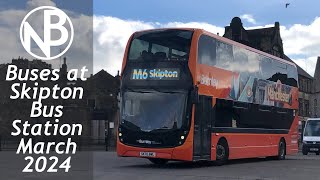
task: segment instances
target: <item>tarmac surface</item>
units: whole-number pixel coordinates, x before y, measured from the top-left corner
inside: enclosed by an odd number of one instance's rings
[[[146,159],[126,157],[117,157],[115,152],[94,152],[93,157],[93,170],[94,180],[152,180],[197,180],[216,179],[247,180],[269,180],[273,179],[304,180],[320,180],[320,156],[313,154],[306,156],[300,154],[292,156],[287,156],[287,159],[282,161],[274,160],[268,160],[264,158],[233,160],[223,166],[217,166],[212,163],[204,162],[188,163],[190,162],[176,162],[172,161],[165,165],[154,165]]]

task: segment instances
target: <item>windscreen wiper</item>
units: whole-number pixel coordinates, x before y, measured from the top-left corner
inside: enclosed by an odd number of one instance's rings
[[[133,123],[126,120],[122,119],[121,124],[122,125],[127,128],[130,129],[138,130],[141,131],[141,128],[136,125]]]
[[[166,93],[173,94],[178,93],[180,92],[167,91],[163,91],[156,88],[149,88],[151,89],[158,92],[162,93]]]
[[[162,127],[160,128],[159,128],[151,130],[151,132],[161,131],[165,130],[163,131],[169,130],[173,130],[170,128],[166,127]]]
[[[135,90],[131,88],[127,88],[125,89],[131,92],[144,93],[152,93],[148,91]]]

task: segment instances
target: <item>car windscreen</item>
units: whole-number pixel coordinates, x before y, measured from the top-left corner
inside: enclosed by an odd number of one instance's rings
[[[304,136],[320,136],[320,121],[310,120],[311,121],[307,121],[307,123],[305,127]]]

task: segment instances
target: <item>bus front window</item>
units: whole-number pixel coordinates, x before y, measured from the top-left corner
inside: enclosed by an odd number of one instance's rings
[[[304,137],[305,136],[320,136],[320,121],[313,120],[309,120],[311,121],[308,121],[305,127]]]
[[[125,92],[124,95],[122,105],[122,112],[121,124],[133,130],[148,132],[156,130],[166,130],[177,129],[181,128],[182,124],[183,113],[185,109],[186,99],[186,94],[181,92],[173,93],[151,92]]]
[[[157,30],[159,31],[142,32],[135,34],[131,43],[128,57],[129,61],[161,61],[172,60],[187,61],[189,57],[190,44],[191,44],[192,31],[182,30]]]

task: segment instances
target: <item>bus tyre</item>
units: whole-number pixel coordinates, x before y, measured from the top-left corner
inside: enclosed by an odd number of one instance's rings
[[[226,163],[228,159],[229,155],[229,150],[228,145],[226,141],[222,139],[221,141],[220,139],[216,147],[216,164],[220,166]]]
[[[162,165],[166,164],[168,161],[167,159],[152,158],[149,158],[149,162],[150,160],[153,164]]]
[[[320,153],[320,152],[316,152],[316,155],[319,155]]]
[[[283,139],[281,139],[279,143],[278,154],[277,159],[280,160],[284,160],[286,156],[286,145]]]

